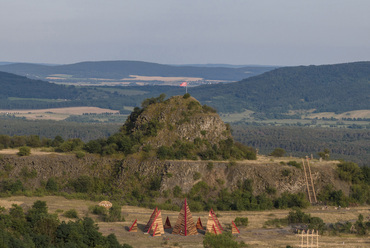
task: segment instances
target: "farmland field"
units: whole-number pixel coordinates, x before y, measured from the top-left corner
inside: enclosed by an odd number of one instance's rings
[[[105,109],[96,107],[69,107],[65,108],[59,108],[43,109],[21,110],[0,110],[0,114],[4,114],[13,115],[16,117],[24,117],[27,119],[36,119],[41,120],[39,119],[46,120],[46,119],[53,120],[63,120],[67,118],[72,115],[95,114],[101,114],[106,113],[117,114],[120,112],[116,110]]]

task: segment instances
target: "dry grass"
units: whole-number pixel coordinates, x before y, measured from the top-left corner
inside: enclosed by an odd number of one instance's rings
[[[57,212],[61,220],[69,220],[61,213],[71,209],[76,209],[80,217],[89,216],[96,220],[102,233],[106,235],[114,232],[121,243],[127,243],[135,247],[176,247],[173,245],[177,242],[179,247],[203,247],[202,243],[204,235],[204,231],[199,231],[198,236],[190,236],[186,237],[170,234],[170,230],[166,230],[165,234],[160,237],[152,237],[142,231],[150,216],[153,210],[138,207],[128,206],[122,206],[122,213],[126,220],[125,222],[106,223],[100,221],[97,217],[88,212],[88,207],[97,204],[97,202],[78,200],[69,200],[62,197],[51,196],[43,197],[35,197],[16,196],[8,198],[4,198],[0,200],[0,205],[8,208],[13,204],[23,204],[28,206],[32,206],[33,202],[37,200],[46,201],[51,214]],[[248,217],[249,221],[248,227],[244,228],[240,228],[241,233],[235,237],[238,242],[243,241],[253,247],[286,247],[287,244],[298,248],[299,241],[299,237],[293,233],[292,229],[288,227],[280,228],[271,228],[267,229],[263,227],[266,220],[277,218],[283,218],[288,215],[289,210],[274,210],[270,211],[245,211],[239,212],[223,211],[225,212],[215,211],[220,215],[219,219],[224,229],[229,229],[232,220],[238,217]],[[340,221],[355,220],[359,214],[363,214],[365,218],[370,216],[370,211],[368,205],[347,210],[336,210],[332,207],[327,210],[322,210],[318,207],[312,207],[303,211],[313,216],[320,217],[327,223]],[[320,236],[319,241],[319,247],[369,247],[370,243],[369,236],[363,237],[357,237],[354,235],[344,235],[340,236]],[[162,210],[163,223],[168,215],[172,225],[174,226],[178,216],[178,212]],[[204,226],[206,224],[209,212],[202,212],[196,213],[192,212],[194,222],[200,217]],[[138,233],[131,233],[127,231],[136,218],[138,220]]]
[[[56,154],[62,156],[66,154],[64,153],[57,153],[52,151],[48,151],[43,148],[31,148],[31,155],[29,156],[38,155],[43,155]],[[14,149],[6,149],[0,150],[0,154],[10,154],[14,155],[18,153],[19,151],[20,150],[16,148]]]
[[[335,114],[334,112],[330,112],[314,113],[308,115],[307,118],[320,118],[318,119],[325,117],[325,118],[329,118],[333,117],[337,119],[346,118],[370,118],[370,110],[355,110],[357,111],[352,111],[346,112],[339,114]]]

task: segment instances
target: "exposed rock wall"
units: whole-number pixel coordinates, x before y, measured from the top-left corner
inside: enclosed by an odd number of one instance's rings
[[[19,179],[26,185],[32,188],[38,188],[42,181],[47,181],[49,177],[62,178],[65,180],[76,178],[82,175],[87,175],[97,177],[107,177],[111,176],[114,169],[120,169],[114,182],[118,185],[123,184],[126,179],[136,173],[144,177],[149,178],[156,176],[162,177],[161,187],[160,191],[171,190],[177,185],[181,187],[184,193],[188,193],[195,184],[201,181],[205,182],[212,188],[219,189],[225,187],[233,191],[237,186],[238,182],[242,182],[246,179],[253,179],[254,194],[259,194],[265,191],[267,186],[276,188],[278,195],[286,191],[291,193],[306,192],[306,185],[303,170],[286,165],[282,165],[278,162],[264,161],[223,162],[211,161],[161,161],[156,159],[142,160],[134,156],[128,157],[124,160],[111,157],[103,157],[87,154],[84,158],[79,159],[74,155],[65,155],[54,154],[50,155],[19,157],[15,155],[3,155],[0,159],[0,163],[1,181],[8,178]],[[348,195],[350,189],[348,184],[339,180],[335,168],[335,162],[324,162],[320,163],[319,161],[311,163],[312,174],[316,190],[319,191],[327,184],[332,184],[337,190],[341,189],[344,193]],[[28,171],[35,170],[38,174],[33,178],[23,178],[22,173],[24,166]],[[201,178],[194,180],[194,173],[200,173]],[[283,170],[290,170],[289,176],[283,176]],[[11,165],[12,169],[7,173],[5,170],[6,165]],[[210,162],[214,166],[208,166]]]

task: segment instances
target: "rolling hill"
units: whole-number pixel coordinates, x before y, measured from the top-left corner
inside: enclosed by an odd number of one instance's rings
[[[202,78],[206,80],[236,81],[263,73],[276,67],[256,66],[252,66],[233,68],[229,67],[189,66],[177,66],[152,63],[137,61],[99,61],[97,62],[82,62],[74,64],[60,65],[47,65],[23,63],[17,63],[6,65],[0,65],[0,71],[12,73],[29,77],[29,78],[46,80],[47,77],[57,74],[67,75],[72,78],[79,79],[113,79],[118,80],[129,77],[131,75],[170,77],[189,77]]]
[[[290,110],[310,109],[314,109],[318,112],[343,112],[353,110],[357,110],[370,109],[370,62],[357,62],[355,63],[315,66],[304,66],[279,68],[254,77],[249,78],[232,84],[225,84],[201,86],[191,90],[191,94],[202,102],[210,105],[222,112],[241,112],[246,109],[252,110],[257,112],[272,113],[286,113]]]
[[[353,63],[331,65],[287,67],[277,69],[234,83],[207,85],[189,88],[189,93],[196,98],[203,104],[209,105],[224,113],[239,112],[246,110],[251,110],[261,117],[274,118],[285,118],[290,111],[303,110],[315,110],[315,112],[329,112],[342,113],[348,111],[370,109],[370,62],[357,62]],[[168,96],[183,94],[185,90],[181,87],[159,86],[115,87],[67,87],[29,79],[7,73],[0,73],[1,100],[7,99],[7,107],[0,103],[0,108],[36,108],[27,101],[19,101],[19,99],[9,99],[9,97],[30,98],[65,99],[70,100],[63,103],[54,103],[48,102],[48,107],[75,106],[93,106],[120,110],[124,106],[139,106],[144,99],[164,93]],[[38,100],[37,104],[39,108],[46,104]],[[45,66],[33,65],[40,68]]]

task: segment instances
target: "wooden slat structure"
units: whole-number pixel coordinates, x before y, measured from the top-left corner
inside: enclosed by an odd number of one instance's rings
[[[157,232],[155,231],[159,231],[162,234],[164,234],[163,224],[162,219],[161,212],[162,211],[158,210],[154,219],[147,232],[149,234],[154,229],[153,236],[157,236],[159,235],[154,235]]]
[[[158,211],[158,208],[156,207],[153,212],[147,224],[144,228],[144,232],[148,232],[148,231],[150,227],[154,221],[156,215]]]
[[[153,237],[157,236],[161,236],[160,228],[159,227],[158,223],[157,223],[154,230],[152,234]]]
[[[232,227],[231,231],[232,229],[231,233],[234,234],[240,234],[240,231],[239,230],[233,221],[232,222],[231,229]]]
[[[187,200],[185,199],[183,206],[180,212],[175,226],[173,229],[172,234],[184,235],[185,236],[193,235],[197,235],[198,233],[189,208],[187,204]]]
[[[316,195],[313,181],[311,171],[308,157],[306,157],[306,160],[307,164],[305,166],[305,160],[303,159],[302,158],[303,170],[304,168],[305,181],[306,183],[308,196],[310,203],[317,203]]]
[[[209,214],[207,222],[207,227],[206,232],[209,232],[217,234],[222,234],[223,229],[220,223],[213,210],[212,208],[209,212]]]
[[[319,234],[318,230],[311,230],[311,234],[309,229],[306,233],[304,230],[302,232],[297,235],[300,236],[300,242],[299,247],[302,248],[317,248],[319,247],[319,243],[318,238],[319,240]]]
[[[102,201],[97,205],[100,206],[101,206],[107,209],[108,210],[112,207],[112,203],[108,201]]]
[[[129,230],[129,232],[137,232],[137,220],[136,218]]]
[[[168,229],[172,228],[170,221],[168,216],[167,216],[164,227],[164,229]]]
[[[204,228],[201,221],[200,217],[199,217],[196,225],[196,229],[203,230],[204,230]]]

